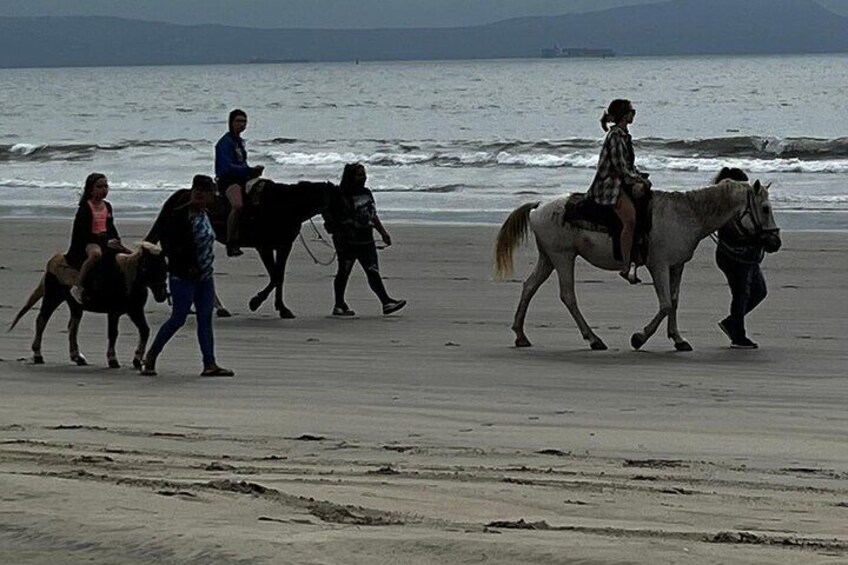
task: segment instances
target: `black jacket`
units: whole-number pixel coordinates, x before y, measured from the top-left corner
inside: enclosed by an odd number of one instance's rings
[[[92,212],[87,200],[80,204],[76,213],[72,229],[70,246],[65,255],[67,263],[74,268],[79,269],[87,257],[86,250],[86,246],[90,243],[95,243],[91,233],[92,219]],[[108,202],[104,201],[107,209],[107,235],[108,239],[119,239],[119,235],[114,224],[112,205]]]
[[[145,239],[152,243],[160,243],[167,260],[169,273],[173,276],[183,279],[197,279],[200,275],[197,257],[197,251],[190,216],[190,189],[180,189],[170,196],[163,206],[154,224]]]
[[[718,239],[717,254],[722,254],[736,262],[747,264],[760,264],[764,257],[764,245],[761,239],[748,233],[746,229],[740,223],[737,217],[718,229]]]

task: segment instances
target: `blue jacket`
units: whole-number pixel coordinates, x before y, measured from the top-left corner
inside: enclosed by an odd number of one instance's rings
[[[217,178],[228,178],[235,179],[241,182],[245,182],[250,179],[252,170],[247,161],[247,153],[243,139],[235,137],[231,132],[228,132],[220,138],[215,147],[215,172]]]

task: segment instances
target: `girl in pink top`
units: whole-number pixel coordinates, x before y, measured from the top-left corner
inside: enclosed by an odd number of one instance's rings
[[[82,304],[83,298],[83,286],[86,276],[93,266],[102,259],[105,251],[131,252],[122,245],[114,224],[111,204],[105,200],[109,187],[106,176],[99,173],[92,173],[86,179],[82,196],[81,196],[72,231],[71,244],[66,256],[67,263],[80,271],[79,281],[71,290],[72,297]]]

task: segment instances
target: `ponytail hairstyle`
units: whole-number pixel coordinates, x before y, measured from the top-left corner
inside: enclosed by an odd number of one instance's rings
[[[233,122],[235,118],[239,117],[243,117],[247,118],[246,112],[240,109],[234,109],[229,113],[228,122],[228,129],[232,134],[233,128]]]
[[[90,173],[86,178],[81,197],[79,203],[81,205],[85,204],[90,198],[94,188],[95,184],[101,179],[107,178],[104,174],[100,173]]]
[[[616,123],[621,120],[624,116],[632,110],[632,102],[627,99],[614,99],[609,105],[607,109],[602,116],[600,120],[601,126],[605,132],[609,130],[608,125],[610,123]]]
[[[356,174],[359,170],[364,169],[364,165],[358,162],[354,163],[349,163],[345,165],[340,183],[340,187],[342,191],[352,193],[364,187],[357,185]]]
[[[735,181],[748,182],[749,178],[746,173],[739,168],[723,167],[713,180],[713,184],[717,184],[723,180],[729,179]]]

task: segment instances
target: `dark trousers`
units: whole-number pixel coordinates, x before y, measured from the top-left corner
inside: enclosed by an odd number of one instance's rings
[[[752,264],[739,262],[718,250],[716,256],[717,264],[726,277],[730,288],[732,298],[730,308],[730,314],[726,320],[726,324],[731,333],[731,338],[745,337],[746,333],[744,320],[745,316],[760,304],[767,295],[766,283],[759,264]]]
[[[391,301],[380,275],[376,245],[372,242],[365,244],[347,244],[334,241],[336,247],[338,268],[334,281],[334,290],[335,306],[344,306],[346,286],[355,263],[359,262],[365,272],[370,288],[383,304]]]
[[[170,317],[160,328],[147,354],[154,358],[160,354],[166,344],[184,324],[192,306],[194,303],[197,319],[197,335],[202,355],[203,365],[207,367],[215,363],[212,318],[214,308],[215,294],[214,281],[211,277],[205,280],[198,281],[170,276],[169,283],[172,300],[172,312]]]

